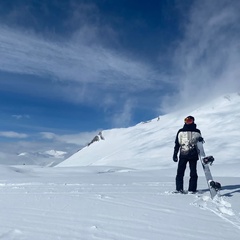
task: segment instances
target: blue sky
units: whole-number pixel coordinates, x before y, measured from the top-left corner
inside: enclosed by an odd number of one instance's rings
[[[86,143],[98,130],[116,127],[126,127],[190,105],[227,92],[239,91],[240,29],[240,2],[236,0],[195,0],[115,0],[17,0],[7,1],[0,1],[0,125],[0,143],[7,152],[9,144],[15,143],[13,152],[36,148],[71,148],[69,143],[77,147]]]

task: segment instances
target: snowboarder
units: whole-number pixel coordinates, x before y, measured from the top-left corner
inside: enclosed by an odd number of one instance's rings
[[[198,178],[197,171],[197,162],[199,158],[198,155],[198,151],[196,147],[197,142],[200,136],[201,138],[201,133],[194,122],[195,120],[193,116],[189,116],[184,119],[184,126],[178,132],[176,136],[173,158],[173,162],[178,162],[178,165],[176,179],[176,191],[183,193],[184,191],[184,175],[187,163],[189,163],[190,171],[190,177],[189,182],[188,191],[193,193],[197,191],[197,182]],[[180,148],[179,161],[178,160],[178,154]]]

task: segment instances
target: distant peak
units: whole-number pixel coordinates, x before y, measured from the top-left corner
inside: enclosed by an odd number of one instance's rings
[[[98,135],[95,136],[90,143],[87,144],[87,146],[89,146],[95,142],[97,142],[101,140],[105,140],[102,134],[102,132],[99,132]]]

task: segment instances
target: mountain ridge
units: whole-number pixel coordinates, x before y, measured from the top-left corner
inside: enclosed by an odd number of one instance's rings
[[[195,117],[197,126],[199,127],[206,142],[205,147],[207,152],[215,155],[218,159],[218,163],[224,163],[225,160],[223,154],[232,161],[240,160],[238,156],[234,156],[235,148],[240,145],[240,141],[238,135],[240,124],[238,120],[240,117],[240,93],[233,93],[231,94],[226,94],[189,111],[189,109],[185,109],[172,113],[157,117],[149,121],[140,123],[134,126],[126,128],[111,129],[102,131],[104,139],[85,147],[62,162],[57,167],[72,166],[107,165],[137,168],[148,168],[160,166],[164,168],[164,164],[168,169],[172,164],[172,156],[175,137],[177,132],[183,125],[183,119],[188,115],[192,115]],[[219,153],[219,145],[226,147],[227,151],[226,153],[223,148]]]

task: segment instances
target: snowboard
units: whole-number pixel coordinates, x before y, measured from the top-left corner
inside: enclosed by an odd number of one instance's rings
[[[219,194],[219,191],[221,187],[221,184],[217,182],[214,181],[210,170],[210,164],[211,166],[214,160],[213,156],[206,156],[203,146],[204,141],[203,138],[199,138],[197,144],[198,152],[205,175],[210,192],[211,197],[212,199],[217,195]]]

